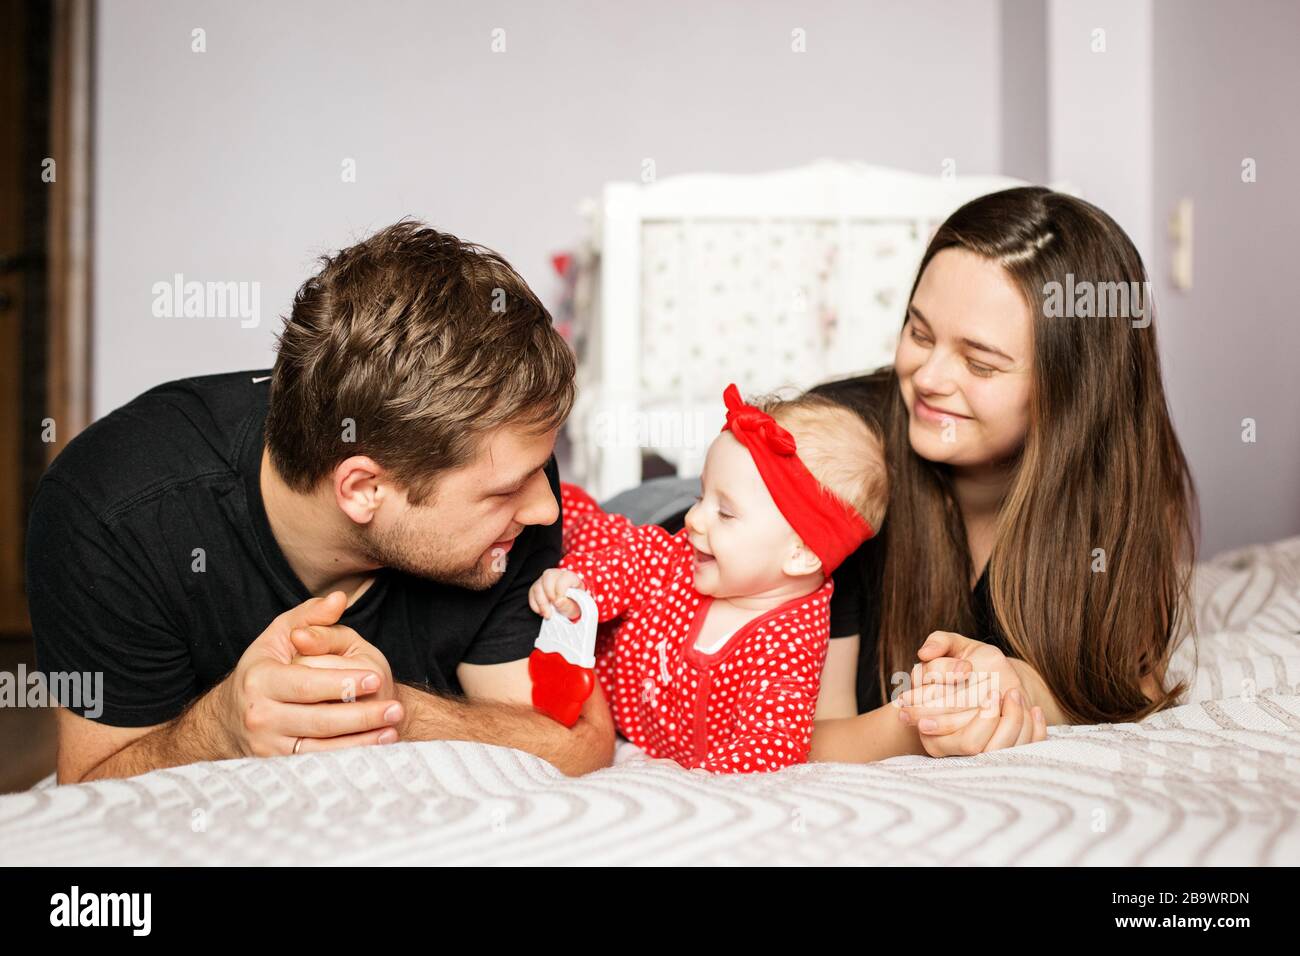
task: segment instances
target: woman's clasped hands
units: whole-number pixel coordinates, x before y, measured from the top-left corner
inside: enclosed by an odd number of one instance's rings
[[[931,757],[972,755],[1047,739],[1047,724],[1043,709],[1030,699],[1023,670],[1029,665],[1008,657],[997,647],[950,632],[934,631],[918,651],[919,662],[911,670],[911,685],[890,703],[899,708],[899,720],[917,729],[922,746]]]

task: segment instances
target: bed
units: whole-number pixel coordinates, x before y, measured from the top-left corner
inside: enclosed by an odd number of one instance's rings
[[[1044,742],[968,758],[900,757],[870,765],[809,764],[766,775],[710,776],[653,763],[620,740],[614,766],[581,778],[567,778],[539,758],[512,749],[465,742],[406,743],[331,753],[203,763],[126,779],[58,787],[49,778],[29,791],[0,797],[0,865],[515,864],[1292,865],[1300,863],[1300,537],[1223,554],[1195,569],[1199,657],[1185,641],[1176,655],[1176,667],[1194,678],[1185,702],[1139,723],[1053,728]]]

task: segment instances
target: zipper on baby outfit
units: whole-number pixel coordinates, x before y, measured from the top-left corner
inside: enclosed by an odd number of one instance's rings
[[[708,741],[707,704],[712,675],[712,669],[703,671],[698,683],[696,699],[694,703],[694,710],[695,732],[693,746],[693,762],[701,760],[707,753]]]
[[[690,627],[682,651],[683,659],[700,673],[693,710],[695,723],[693,745],[693,761],[699,761],[708,754],[708,719],[707,708],[714,667],[729,658],[734,650],[756,629],[768,620],[784,613],[798,603],[808,601],[825,589],[828,601],[834,581],[828,578],[821,588],[812,594],[795,597],[749,621],[736,630],[733,634],[716,653],[706,655],[696,650],[694,644],[713,599],[710,595],[702,602]]]

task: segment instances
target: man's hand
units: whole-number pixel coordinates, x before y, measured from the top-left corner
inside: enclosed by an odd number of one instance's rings
[[[390,669],[380,653],[349,628],[336,625],[347,605],[345,593],[334,592],[323,598],[313,598],[277,617],[246,650],[231,675],[222,682],[222,724],[233,754],[247,756],[272,756],[292,753],[298,738],[303,738],[299,753],[397,740],[395,726],[403,715],[395,695]],[[331,654],[339,659],[328,665],[318,659],[314,667],[301,660],[300,648],[307,653]]]
[[[387,659],[378,648],[368,642],[350,627],[335,624],[298,627],[291,632],[290,638],[298,652],[290,662],[315,667],[351,670],[369,669],[381,676],[381,683],[374,693],[377,700],[396,700],[395,685]]]
[[[519,749],[540,756],[567,775],[578,776],[612,765],[615,748],[616,732],[613,716],[598,681],[584,704],[578,722],[570,729],[534,709],[531,702],[531,685],[527,658],[503,664],[489,665],[459,664],[458,676],[469,699],[400,684],[397,689],[408,715],[401,729],[402,740],[455,740],[476,741]]]

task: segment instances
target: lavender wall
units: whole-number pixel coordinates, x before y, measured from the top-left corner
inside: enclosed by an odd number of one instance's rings
[[[1154,231],[1160,238],[1152,261],[1168,387],[1176,423],[1202,497],[1205,552],[1300,533],[1300,327],[1293,284],[1297,280],[1295,226],[1300,220],[1300,192],[1294,174],[1300,166],[1300,123],[1297,119],[1300,73],[1295,44],[1300,35],[1300,5],[1284,0],[1229,5],[1208,0],[1156,3],[1154,11]],[[1167,220],[1180,197],[1194,200],[1194,282],[1189,292],[1175,291],[1170,281],[1170,245],[1165,237]],[[1242,182],[1242,160],[1257,160],[1257,182]],[[1255,419],[1256,442],[1242,442],[1242,420]]]
[[[637,180],[648,157],[661,177],[685,172],[774,170],[831,156],[935,173],[952,157],[960,173],[992,173],[999,164],[998,2],[694,2],[671,0],[649,6],[607,2],[367,3],[278,0],[274,3],[116,1],[102,5],[99,18],[95,298],[95,413],[101,415],[151,385],[172,377],[269,363],[277,321],[317,255],[409,213],[502,251],[545,298],[555,289],[547,259],[582,233],[576,205],[609,180]],[[152,284],[177,274],[200,281],[260,281],[262,320],[254,329],[235,319],[165,319],[152,316]],[[206,29],[207,53],[191,53],[191,29]],[[357,182],[340,182],[344,157],[357,160]],[[806,54],[791,53],[791,32],[806,30]],[[505,29],[506,53],[492,53],[492,29]]]
[[[165,378],[269,363],[278,319],[318,255],[408,213],[500,249],[546,299],[555,291],[547,259],[581,235],[577,203],[610,180],[635,180],[650,157],[659,176],[695,171],[758,171],[834,156],[936,174],[950,157],[960,173],[1002,172],[1030,179],[1067,179],[1118,218],[1142,249],[1155,280],[1170,401],[1202,495],[1205,552],[1300,533],[1300,403],[1295,388],[1300,329],[1290,297],[1291,245],[1282,239],[1300,211],[1300,192],[1289,178],[1300,157],[1300,129],[1294,119],[1300,69],[1292,47],[1300,31],[1300,5],[1282,0],[1233,5],[1207,0],[962,0],[793,2],[535,3],[156,2],[118,0],[101,5],[98,23],[94,409],[100,415]],[[152,285],[178,273],[190,280],[260,282],[260,321],[155,318]],[[1183,293],[1171,287],[1165,220],[1185,195],[1196,207],[1194,287]],[[1258,182],[1240,182],[1244,157],[1258,160]],[[190,52],[194,28],[206,30],[207,53]],[[790,52],[794,29],[806,30],[807,53]],[[1244,418],[1256,420],[1257,442],[1240,441]],[[492,53],[493,28],[505,29],[506,53]],[[341,162],[356,160],[357,182],[342,182]],[[1106,29],[1107,51],[1092,51],[1092,30]]]

